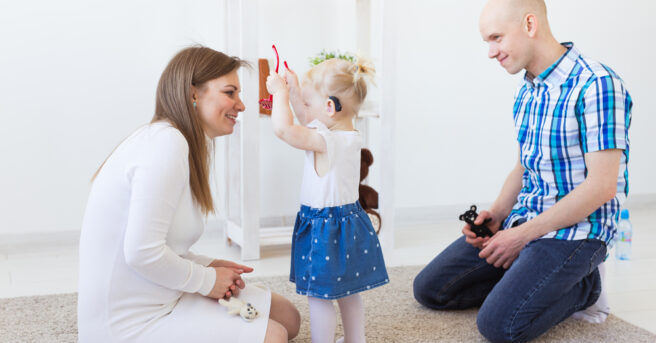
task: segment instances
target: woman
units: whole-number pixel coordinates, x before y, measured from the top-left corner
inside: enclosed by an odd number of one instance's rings
[[[284,342],[297,335],[300,324],[300,314],[289,301],[265,288],[251,285],[246,286],[240,275],[253,269],[229,261],[217,260],[191,253],[188,248],[197,241],[203,230],[203,216],[213,212],[213,201],[208,180],[210,157],[213,150],[213,138],[233,133],[236,116],[246,108],[239,97],[240,85],[237,71],[245,62],[205,47],[193,47],[182,50],[170,62],[162,74],[157,89],[155,114],[150,124],[139,129],[117,147],[97,172],[91,190],[80,237],[80,275],[78,305],[79,342]],[[230,314],[215,300],[234,296],[254,305],[260,316],[251,323]]]

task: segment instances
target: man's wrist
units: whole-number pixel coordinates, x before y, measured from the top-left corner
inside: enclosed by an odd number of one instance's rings
[[[534,220],[530,220],[521,225],[522,226],[523,226],[522,230],[526,232],[528,239],[529,242],[539,238],[545,235],[548,232],[542,232],[544,231],[539,224],[539,223]]]

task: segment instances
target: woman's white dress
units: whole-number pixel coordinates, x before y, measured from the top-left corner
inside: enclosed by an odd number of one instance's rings
[[[247,322],[238,316],[229,315],[226,308],[213,299],[205,297],[213,287],[216,276],[213,268],[208,267],[212,258],[194,254],[188,250],[200,237],[204,229],[203,215],[193,200],[189,182],[188,145],[181,132],[165,122],[158,122],[141,128],[119,145],[107,160],[93,183],[84,218],[80,240],[80,256],[78,314],[79,341],[83,343],[118,342],[263,342],[268,320],[271,295],[268,289],[247,285],[238,298],[254,305],[260,314],[254,322]]]

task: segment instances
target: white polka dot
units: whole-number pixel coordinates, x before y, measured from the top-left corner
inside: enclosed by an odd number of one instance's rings
[[[328,294],[324,294],[324,297],[327,298],[328,298]]]
[[[353,214],[352,210],[351,212],[350,210],[350,214]]]
[[[315,276],[312,276],[312,280],[314,281],[316,279]]]
[[[345,218],[342,218],[343,223],[345,220]]]
[[[366,248],[364,251],[364,254],[368,254],[368,250]]]
[[[305,256],[302,256],[302,260],[306,259],[305,258]]]
[[[359,217],[359,215],[357,214],[355,214],[355,217]]]
[[[369,289],[372,287],[369,285],[368,284],[366,288]]]
[[[374,272],[376,269],[375,265],[373,268]]]
[[[348,255],[347,253],[346,258],[349,259],[350,257],[349,253]]]
[[[330,259],[329,255],[328,257],[327,255],[325,259],[327,260],[325,261],[327,261],[331,260]]]
[[[341,281],[341,277],[338,277],[337,280],[338,282]]]
[[[390,280],[386,279],[385,278],[385,282],[388,282]]]
[[[356,236],[354,234],[354,240],[356,240]]]
[[[380,246],[378,242],[377,245],[378,248]]]
[[[359,277],[359,272],[356,272],[356,277]]]
[[[308,257],[309,261],[313,261],[312,260],[311,256]]]
[[[324,219],[324,222],[327,223],[328,221],[328,219]]]
[[[375,233],[372,231],[370,231],[370,235],[373,235]]]
[[[334,244],[337,244],[337,240],[334,240]]]
[[[319,241],[316,239],[315,238],[314,243],[317,243]]]
[[[328,216],[332,218],[332,214],[328,214],[330,215]]]
[[[307,277],[303,276],[303,280],[306,280],[306,278]]]
[[[347,291],[347,294],[350,294],[350,291]]]

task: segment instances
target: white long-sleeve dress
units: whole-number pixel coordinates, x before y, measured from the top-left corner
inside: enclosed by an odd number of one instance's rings
[[[226,308],[206,296],[212,290],[216,277],[214,269],[207,266],[212,262],[211,258],[194,254],[188,250],[200,237],[204,229],[203,215],[193,200],[189,182],[188,145],[182,133],[166,122],[157,122],[141,128],[119,145],[107,160],[93,183],[84,217],[80,241],[80,257],[78,311],[79,342],[263,342],[268,320],[271,294],[269,290],[249,285],[241,292],[239,298],[254,305],[261,315],[250,324],[237,316],[229,315]]]

